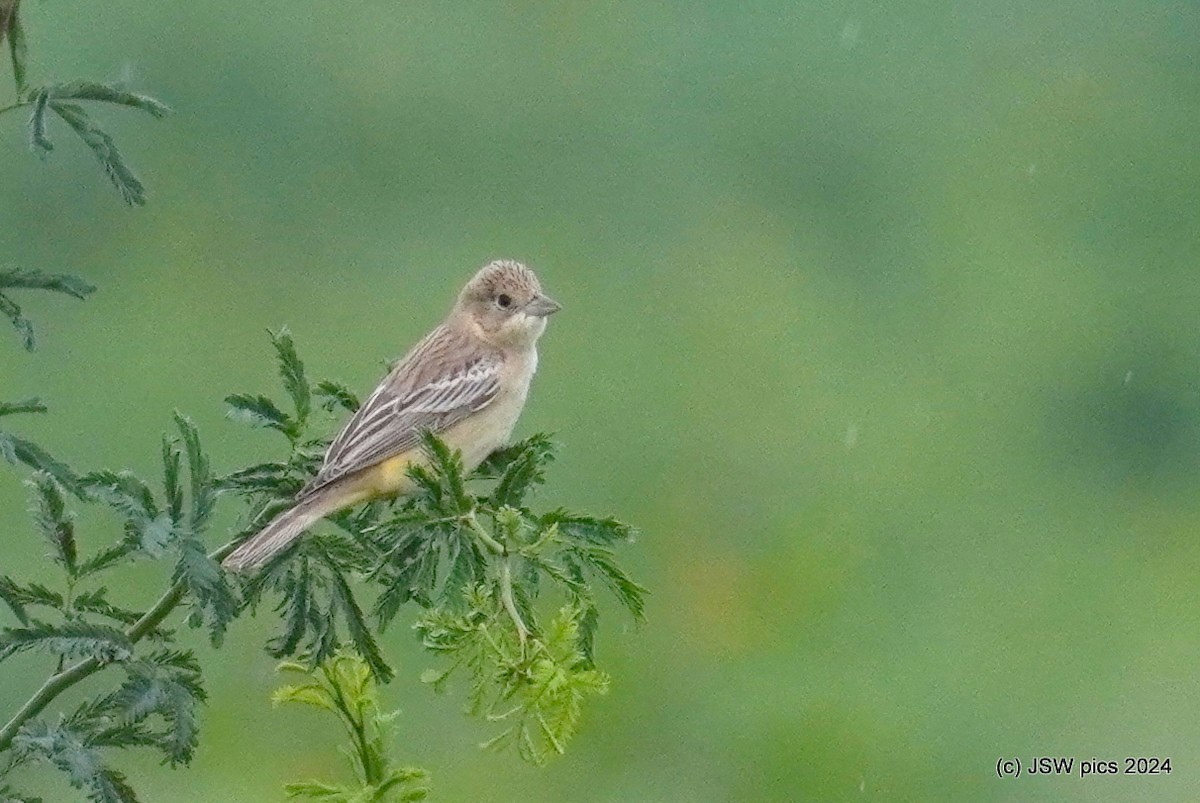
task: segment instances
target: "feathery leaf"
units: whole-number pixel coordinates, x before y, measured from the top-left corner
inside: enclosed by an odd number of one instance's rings
[[[85,498],[80,479],[69,466],[54,458],[39,446],[9,433],[0,432],[0,455],[13,464],[22,463],[29,467],[46,473],[53,477],[62,487],[81,499]]]
[[[110,626],[81,622],[67,622],[57,626],[36,622],[27,627],[6,629],[0,636],[0,661],[16,653],[32,650],[39,650],[72,658],[94,657],[104,663],[120,662],[128,659],[132,655],[133,645],[123,631]]]
[[[292,438],[299,437],[299,428],[297,422],[278,408],[271,399],[263,395],[241,394],[233,394],[226,397],[225,401],[230,407],[228,417],[248,423],[255,426],[273,428]]]
[[[18,758],[38,758],[52,763],[66,774],[73,787],[87,790],[89,798],[96,803],[137,803],[137,797],[121,773],[104,765],[99,752],[89,745],[87,736],[63,725],[50,725],[39,719],[24,725],[12,742]]]
[[[64,293],[81,299],[96,289],[80,278],[68,275],[56,274],[47,274],[37,271],[9,267],[0,269],[0,290],[21,289],[41,289]],[[26,350],[32,351],[36,345],[32,323],[24,316],[21,307],[6,294],[0,292],[0,314],[8,318],[16,330]]]
[[[191,420],[176,411],[174,418],[182,437],[188,461],[192,502],[191,527],[193,534],[197,534],[205,527],[216,503],[214,480],[208,458],[202,450],[197,430]]]
[[[191,759],[198,741],[197,705],[205,699],[206,695],[199,681],[199,669],[191,653],[159,652],[142,661],[127,665],[127,679],[113,696],[113,705],[120,713],[125,723],[138,723],[155,714],[160,715],[166,723],[166,729],[158,743],[171,764],[188,763]]]
[[[515,450],[506,450],[492,465],[499,465],[506,461],[492,496],[492,503],[498,507],[504,506],[519,507],[530,489],[544,482],[544,467],[553,460],[554,445],[545,435],[537,435],[516,445]]]
[[[130,557],[133,548],[131,544],[123,542],[105,549],[81,562],[78,567],[78,577],[85,577],[113,567]]]
[[[115,85],[85,80],[74,80],[44,87],[51,99],[60,100],[99,101],[128,107],[144,111],[156,118],[162,118],[171,113],[170,107],[150,96],[125,90]]]
[[[323,397],[322,406],[325,410],[331,412],[339,406],[350,412],[356,412],[360,406],[360,402],[357,396],[343,384],[330,380],[323,380],[317,383],[316,390],[317,394]]]
[[[644,621],[645,598],[647,590],[631,578],[615,561],[615,554],[608,548],[592,544],[573,544],[566,547],[569,553],[578,560],[583,567],[602,579],[617,598],[630,612],[637,622]]]
[[[185,538],[180,545],[180,557],[174,573],[175,582],[183,582],[192,596],[196,611],[208,624],[211,642],[218,647],[228,625],[239,613],[238,603],[219,564],[207,554],[202,543],[194,538]]]
[[[73,517],[66,509],[60,488],[51,476],[43,472],[37,472],[27,483],[35,492],[37,506],[33,511],[35,521],[52,549],[52,556],[72,577],[77,576],[77,548],[75,539]]]
[[[113,184],[126,202],[131,205],[144,205],[146,201],[145,188],[121,155],[110,135],[96,124],[82,107],[76,104],[50,100],[48,105],[62,119],[67,123],[93,152]]]
[[[293,339],[288,329],[285,327],[275,332],[268,331],[276,351],[280,375],[285,389],[291,398],[295,407],[296,418],[301,427],[305,424],[311,411],[311,389],[305,375],[304,366],[296,351]]]
[[[43,413],[47,412],[47,408],[41,403],[40,399],[35,398],[31,398],[17,402],[0,402],[0,417],[13,414],[22,413]]]
[[[183,519],[184,495],[180,479],[181,467],[181,452],[176,441],[165,436],[162,440],[163,484],[168,516],[176,526],[183,526]]]
[[[49,274],[36,270],[9,267],[0,270],[0,289],[40,289],[69,295],[80,300],[84,300],[95,291],[96,287],[80,277],[68,274]]]
[[[21,597],[20,588],[9,576],[0,575],[0,601],[4,602],[22,625],[28,625],[30,621],[24,607],[24,602]]]
[[[23,28],[19,16],[19,0],[14,0],[9,6],[9,12],[4,30],[0,30],[0,42],[4,39],[6,34],[8,41],[13,76],[18,96],[24,91],[26,85],[27,57],[27,45]]]
[[[28,122],[29,130],[29,144],[34,153],[45,159],[54,148],[52,141],[48,137],[46,131],[49,94],[43,89],[34,94],[32,101],[32,111]]]
[[[629,543],[635,540],[637,533],[636,529],[614,518],[603,518],[572,514],[560,508],[542,516],[538,520],[540,528],[556,526],[561,534],[573,539],[599,545],[612,545],[618,543]]]
[[[340,572],[331,567],[332,586],[331,591],[333,599],[339,608],[346,623],[348,636],[356,651],[364,659],[377,679],[383,682],[389,682],[395,673],[384,659],[347,582]]]
[[[20,306],[0,292],[0,313],[9,319],[15,330],[24,348],[29,352],[35,349],[35,341],[32,324],[28,319],[24,317]]]

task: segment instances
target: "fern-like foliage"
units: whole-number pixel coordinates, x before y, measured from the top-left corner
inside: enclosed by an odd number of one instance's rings
[[[217,475],[191,420],[177,413],[160,447],[161,476],[151,481],[129,471],[77,472],[26,440],[0,440],[12,462],[28,465],[33,528],[59,580],[51,582],[0,575],[0,607],[12,621],[0,634],[0,672],[17,652],[47,656],[53,669],[44,687],[0,731],[0,787],[11,800],[34,800],[12,788],[10,774],[33,761],[57,767],[94,801],[135,801],[137,795],[111,758],[121,749],[156,749],[171,766],[189,763],[199,742],[199,705],[206,700],[196,656],[179,648],[165,618],[177,607],[186,607],[188,625],[205,628],[215,648],[238,614],[270,606],[278,612],[281,627],[266,649],[314,680],[282,694],[293,701],[354,698],[357,707],[331,709],[358,730],[357,785],[292,784],[291,796],[350,801],[417,800],[425,795],[424,774],[390,763],[373,686],[395,676],[377,636],[408,609],[419,640],[439,664],[422,676],[439,691],[460,676],[468,689],[468,711],[490,723],[486,746],[510,747],[535,764],[563,751],[579,725],[587,699],[608,690],[609,677],[596,666],[596,631],[606,594],[642,619],[645,591],[618,564],[615,550],[636,534],[621,522],[554,509],[537,513],[529,503],[554,457],[554,444],[541,434],[499,451],[468,476],[458,455],[429,433],[423,439],[426,459],[410,471],[418,491],[407,499],[374,501],[334,515],[250,578],[230,579],[219,560],[288,504],[318,469],[335,415],[357,410],[357,397],[338,382],[311,382],[290,334],[284,329],[270,334],[286,402],[255,392],[227,397],[231,418],[282,436],[285,448],[273,459]],[[101,581],[135,562],[162,561],[165,592],[150,610],[123,606]],[[98,548],[79,537],[74,504],[102,504],[116,521],[116,538]],[[207,536],[220,497],[241,499],[245,516],[233,541],[213,550]],[[73,710],[43,713],[62,690],[103,669],[109,683]],[[41,413],[45,407],[33,399],[0,405],[0,416]]]
[[[12,297],[12,290],[29,290],[34,289],[60,293],[84,300],[95,291],[95,287],[79,277],[65,274],[47,274],[40,271],[8,267],[0,269],[0,314],[7,318],[15,329],[25,350],[33,351],[36,345],[32,323],[24,315],[22,309]],[[0,415],[16,412],[44,412],[44,408],[37,410],[7,409],[0,408]]]
[[[374,669],[355,653],[340,651],[314,668],[295,662],[284,662],[278,671],[300,677],[299,682],[281,687],[274,692],[272,699],[275,704],[301,704],[332,714],[337,718],[350,741],[343,751],[350,761],[355,779],[353,784],[334,784],[318,781],[308,781],[286,784],[285,791],[289,799],[312,799],[336,803],[406,803],[425,799],[428,794],[427,773],[419,768],[399,766],[390,755],[396,712],[385,713],[379,707]]]
[[[244,593],[249,606],[271,597],[284,625],[268,647],[275,657],[298,656],[313,670],[332,657],[341,645],[350,644],[381,681],[393,677],[373,632],[388,626],[409,603],[416,609],[414,626],[425,647],[446,662],[425,677],[441,690],[457,670],[468,677],[471,713],[503,726],[487,743],[498,748],[515,744],[523,757],[538,764],[563,750],[579,723],[584,698],[605,691],[609,679],[595,667],[595,641],[602,595],[609,593],[638,621],[643,618],[646,592],[617,562],[615,548],[634,540],[635,530],[619,521],[555,509],[537,514],[526,504],[554,457],[554,444],[546,435],[536,435],[494,454],[467,476],[458,455],[428,433],[423,442],[426,460],[410,470],[419,492],[407,499],[367,504],[332,517],[332,527],[316,529],[246,582]],[[287,331],[271,334],[287,404],[254,393],[227,397],[232,418],[284,435],[289,450],[283,459],[258,464],[223,477],[222,487],[247,499],[250,521],[261,524],[283,508],[316,470],[328,440],[308,435],[318,397],[323,409],[357,409],[357,399],[332,381],[311,385]],[[357,602],[358,576],[374,587],[370,607]],[[363,616],[370,609],[375,628]]]
[[[55,149],[48,133],[48,118],[52,115],[73,132],[94,155],[123,200],[130,205],[143,205],[146,201],[146,191],[141,181],[128,164],[111,137],[83,104],[98,103],[143,111],[156,118],[161,118],[170,113],[169,107],[153,97],[130,91],[116,84],[84,80],[75,80],[30,87],[28,81],[28,46],[21,20],[19,0],[3,0],[0,4],[0,43],[7,39],[12,74],[18,101],[0,111],[29,108],[28,137],[31,149],[44,159]]]
[[[23,721],[0,748],[11,755],[0,777],[26,763],[40,761],[64,770],[70,782],[96,801],[133,801],[138,798],[123,774],[108,763],[109,752],[125,748],[156,748],[170,765],[189,763],[198,744],[198,705],[205,700],[199,663],[191,652],[173,647],[174,633],[160,626],[147,612],[126,608],[110,600],[108,587],[98,584],[100,575],[138,560],[171,559],[176,564],[172,575],[181,598],[193,607],[193,618],[208,625],[214,645],[239,609],[239,603],[215,560],[201,546],[215,497],[214,481],[192,423],[177,413],[175,421],[180,437],[164,439],[162,497],[134,473],[102,471],[70,475],[81,499],[107,505],[121,524],[119,539],[101,550],[87,551],[79,543],[66,491],[52,473],[38,469],[28,481],[34,525],[61,576],[60,588],[0,576],[0,598],[18,624],[0,630],[0,661],[18,652],[48,654],[57,666],[56,679],[112,666],[121,667],[125,679],[66,714]]]

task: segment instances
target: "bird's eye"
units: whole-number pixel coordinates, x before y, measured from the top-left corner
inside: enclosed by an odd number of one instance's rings
[[[512,302],[512,298],[507,294],[500,294],[497,298],[497,302],[501,307],[506,308],[510,307]]]

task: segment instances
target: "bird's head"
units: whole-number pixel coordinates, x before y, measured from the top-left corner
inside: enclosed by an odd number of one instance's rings
[[[467,284],[459,296],[455,309],[483,339],[495,346],[505,348],[522,348],[532,346],[545,329],[547,317],[560,309],[561,305],[544,294],[534,272],[521,263],[510,260],[496,260],[483,267]]]

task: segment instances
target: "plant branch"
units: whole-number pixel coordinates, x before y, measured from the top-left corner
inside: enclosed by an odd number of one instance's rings
[[[492,552],[501,557],[501,569],[500,578],[502,602],[517,631],[519,642],[523,653],[529,632],[520,614],[514,599],[511,563],[507,547],[492,537],[480,523],[473,510],[462,518],[483,544]]]
[[[87,658],[66,669],[53,674],[45,682],[0,731],[0,753],[8,750],[19,729],[27,722],[36,716],[64,691],[107,665],[96,658]],[[139,619],[128,627],[125,632],[131,642],[138,642],[162,623],[184,598],[187,589],[182,582],[176,582]],[[218,562],[235,547],[235,542],[229,542],[209,555]]]
[[[347,730],[355,745],[363,775],[363,782],[367,785],[378,784],[381,780],[371,759],[367,741],[365,721],[361,716],[356,716],[346,700],[341,687],[329,671],[325,669],[326,678],[333,692],[331,697],[347,725]]]
[[[474,509],[462,517],[462,519],[485,546],[493,553],[500,556],[507,556],[508,552],[506,547],[490,535],[484,527],[478,522]]]
[[[523,654],[528,634],[528,630],[517,608],[513,594],[513,586],[510,558],[506,556],[502,559],[501,574],[500,578],[502,602],[514,624],[517,631],[519,643]]]

